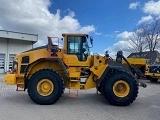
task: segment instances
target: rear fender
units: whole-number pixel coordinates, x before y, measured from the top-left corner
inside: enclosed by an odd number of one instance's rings
[[[52,61],[57,62],[58,62],[58,63],[62,68],[67,78],[68,78],[68,74],[66,69],[62,61],[60,60],[62,59],[56,58],[41,58],[37,60],[30,64],[29,63],[25,70],[25,73],[24,78],[28,78],[29,75],[32,68],[37,65],[46,61],[49,62],[54,62]]]

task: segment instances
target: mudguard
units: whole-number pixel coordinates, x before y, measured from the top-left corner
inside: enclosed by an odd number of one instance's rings
[[[105,77],[108,73],[113,71],[116,70],[120,71],[124,71],[128,72],[133,75],[134,74],[130,71],[131,70],[122,64],[115,61],[109,60],[108,61],[108,66],[105,70],[103,74],[101,76],[97,81],[97,83],[101,83]]]

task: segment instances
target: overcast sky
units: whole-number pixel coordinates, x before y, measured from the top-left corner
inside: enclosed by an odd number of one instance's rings
[[[150,0],[152,1],[144,0],[139,1],[131,0],[0,0],[0,29],[31,33],[38,34],[39,36],[39,40],[34,46],[46,45],[47,41],[47,36],[61,36],[61,34],[66,32],[69,33],[87,33],[91,35],[94,39],[94,47],[90,50],[94,53],[104,54],[107,49],[113,58],[118,50],[126,50],[127,37],[130,36],[135,29],[138,24],[151,20],[156,17],[160,17],[160,0]]]

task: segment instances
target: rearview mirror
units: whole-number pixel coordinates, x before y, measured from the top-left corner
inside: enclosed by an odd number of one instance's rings
[[[94,37],[90,36],[90,42],[93,48],[93,38]]]

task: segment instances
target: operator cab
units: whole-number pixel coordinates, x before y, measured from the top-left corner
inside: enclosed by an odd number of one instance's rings
[[[88,37],[88,35],[84,34],[63,34],[63,38],[64,36],[66,40],[65,39],[66,43],[66,54],[71,55],[76,55],[79,61],[86,61],[88,56],[90,55],[90,53],[89,48],[90,48],[87,41]],[[91,38],[90,37],[91,45],[93,40],[92,38]]]

